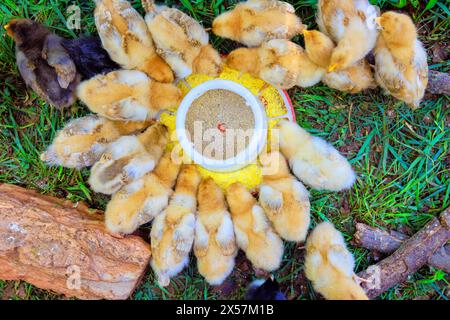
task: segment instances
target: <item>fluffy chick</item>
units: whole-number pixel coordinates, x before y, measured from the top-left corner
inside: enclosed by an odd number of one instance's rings
[[[211,76],[217,76],[221,73],[222,65],[221,57],[218,52],[208,44],[209,38],[208,34],[199,22],[177,9],[164,6],[156,6],[153,0],[142,0],[146,13],[145,20],[157,49],[158,54],[169,64],[178,78],[184,78],[193,73],[202,73]]]
[[[259,77],[265,81],[279,88],[288,89],[297,85],[301,87],[308,87],[317,84],[325,73],[324,69],[319,67],[310,60],[302,47],[288,40],[276,39],[263,43],[260,48],[242,48],[232,51],[227,59],[227,65],[234,69],[244,72],[247,72],[256,77]]]
[[[348,67],[340,71],[329,72],[323,75],[322,82],[333,89],[351,93],[357,93],[369,88],[377,87],[369,64],[363,59]],[[303,33],[305,41],[305,50],[310,60],[322,68],[327,69],[331,61],[333,51],[335,46],[332,40],[322,32],[314,30],[310,31],[304,29]]]
[[[151,80],[145,73],[134,70],[117,70],[104,75],[99,75],[89,80],[83,82],[78,86],[77,93],[80,100],[93,112],[112,120],[133,121],[145,121],[151,119],[155,119],[160,111],[172,107],[178,106],[181,98],[181,92],[177,87],[172,84],[161,83]]]
[[[52,143],[41,156],[41,160],[49,165],[60,166],[79,169],[91,166],[99,159],[105,150],[108,144],[122,136],[136,133],[148,127],[150,123],[144,122],[122,122],[112,121],[92,114],[87,116],[70,121],[65,127],[58,132]]]
[[[111,200],[108,204],[105,213],[105,223],[109,231],[129,234],[135,231],[139,226],[149,222],[163,211],[168,206],[169,198],[172,194],[173,187],[177,178],[181,165],[177,162],[172,160],[172,155],[171,151],[166,151],[153,171],[145,175],[141,178],[125,186],[112,196]]]
[[[232,10],[219,15],[213,22],[213,32],[220,37],[228,38],[241,43],[249,47],[259,47],[263,42],[275,39],[290,39],[300,33],[306,27],[295,13],[294,7],[290,3],[274,0],[249,0],[239,4]]]
[[[96,6],[94,13],[97,30],[102,42],[103,46],[108,52],[111,58],[125,69],[136,69],[144,72],[149,76],[157,81],[166,83],[173,82],[174,78],[172,71],[165,61],[157,54],[151,35],[143,18],[131,5],[127,0],[95,0]]]
[[[166,127],[158,123],[153,125],[143,133],[137,136],[123,136],[108,145],[100,160],[95,163],[91,170],[89,181],[93,191],[111,195],[118,191],[125,185],[137,180],[153,170],[160,159],[162,155],[168,139],[168,133]]]
[[[97,36],[90,36],[71,40],[67,39],[63,39],[62,45],[66,50],[73,61],[78,71],[84,80],[89,79],[99,74],[106,74],[120,68],[118,64],[111,60],[106,50],[102,46],[100,38]]]
[[[233,270],[235,263],[235,257],[237,253],[237,248],[232,221],[226,205],[225,199],[222,191],[212,178],[207,178],[201,182],[199,189],[198,196],[199,207],[198,214],[195,230],[195,237],[194,252],[197,259],[197,265],[199,272],[206,280],[210,285],[220,285]]]
[[[221,72],[223,68],[223,61],[220,55],[216,49],[214,49],[212,45],[209,44],[202,47],[200,52],[193,62],[193,67],[194,73],[201,74],[210,75],[208,76],[214,77],[218,76]]]
[[[256,200],[249,191],[241,183],[233,183],[227,190],[227,200],[229,204],[235,231],[238,246],[245,252],[246,256],[255,267],[269,272],[277,269],[280,265],[283,254],[283,243],[279,236],[273,230],[267,218],[263,209],[258,205]]]
[[[355,182],[356,176],[349,163],[335,148],[321,138],[313,136],[296,123],[285,120],[281,120],[277,126],[278,130],[280,147],[281,152],[288,160],[294,175],[304,183],[316,189],[321,190],[339,191],[351,188]]]
[[[376,88],[376,83],[370,66],[368,62],[363,59],[348,67],[340,71],[331,72],[324,75],[322,82],[329,87],[337,90],[350,93],[355,94],[367,89],[372,89]]]
[[[64,108],[74,103],[75,99],[75,90],[80,80],[80,76],[77,72],[75,64],[67,52],[62,45],[63,38],[51,33],[46,27],[39,23],[28,19],[16,19],[11,21],[5,27],[8,35],[14,39],[16,46],[16,60],[19,71],[27,86],[33,90],[43,99],[50,104],[58,108]]]
[[[332,53],[335,48],[335,44],[328,36],[321,32],[316,30],[303,30],[303,33],[305,45],[305,51],[309,59],[314,63],[320,67],[327,70],[330,64]]]
[[[330,62],[329,71],[339,71],[348,67],[361,60],[374,48],[378,33],[374,19],[378,14],[379,10],[376,6],[372,6],[367,0],[319,0],[318,7],[317,22],[321,31],[331,37],[331,39],[337,43],[336,47],[333,51]]]
[[[170,278],[179,273],[188,263],[190,253],[194,239],[197,203],[196,195],[201,178],[197,170],[195,165],[184,165],[178,178],[175,191],[166,210],[160,215],[156,217],[152,225],[151,236],[152,257],[151,264],[161,286],[166,286],[170,283]]]
[[[404,14],[393,12],[385,12],[377,21],[381,29],[381,34],[377,42],[375,49],[375,73],[376,79],[380,86],[396,98],[405,102],[413,109],[419,107],[420,102],[423,98],[428,81],[428,73],[427,56],[422,44],[417,38],[417,31],[410,17]]]
[[[323,222],[316,227],[309,236],[306,244],[305,271],[306,277],[312,282],[314,289],[327,299],[332,300],[369,300],[364,291],[355,280],[354,267],[354,258],[347,248],[342,234],[329,222]]]
[[[260,186],[259,201],[267,216],[271,222],[276,232],[285,240],[299,242],[305,240],[310,221],[310,209],[309,194],[305,187],[291,174],[286,159],[278,152],[275,151],[268,154],[261,156],[260,160],[263,165],[263,181]]]

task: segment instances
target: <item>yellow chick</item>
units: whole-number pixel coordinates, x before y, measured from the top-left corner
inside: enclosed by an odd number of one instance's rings
[[[328,36],[321,32],[316,30],[303,30],[304,41],[305,43],[305,51],[309,59],[318,66],[324,69],[328,69],[329,65],[330,65],[332,53],[335,48],[335,44]]]
[[[91,174],[89,179],[89,183],[93,191],[111,195],[118,191],[125,185],[142,178],[146,173],[151,172],[159,161],[162,155],[168,139],[168,133],[167,128],[158,123],[150,127],[143,133],[137,136],[123,136],[117,140],[109,144],[100,159],[91,169]]]
[[[375,81],[369,64],[363,59],[348,67],[340,71],[336,71],[325,74],[322,79],[323,83],[331,88],[352,94],[360,92],[366,89],[376,87]],[[305,50],[310,60],[322,68],[327,69],[331,61],[332,54],[335,46],[332,40],[322,32],[314,30],[310,31],[304,29],[303,33],[305,41]]]
[[[216,49],[214,49],[212,45],[208,44],[208,45],[203,46],[199,54],[193,62],[193,69],[194,73],[199,74],[204,74],[212,77],[216,77],[222,72],[223,66],[223,61],[221,56]]]
[[[342,234],[329,222],[323,222],[316,227],[309,236],[306,243],[305,270],[306,277],[311,281],[315,290],[328,300],[369,300],[364,291],[355,280],[354,267],[354,258],[347,248]]]
[[[202,73],[214,77],[219,75],[222,69],[222,61],[219,53],[209,45],[209,35],[199,22],[177,9],[164,6],[156,6],[153,0],[142,0],[146,13],[145,20],[157,49],[158,54],[169,64],[178,78],[184,78],[193,73]]]
[[[239,48],[230,52],[227,57],[225,62],[228,67],[238,70],[242,72],[246,72],[250,74],[255,77],[258,77],[262,66],[259,55],[262,49],[260,48]]]
[[[136,69],[144,72],[149,76],[157,81],[168,83],[173,82],[174,78],[172,71],[165,61],[157,54],[151,35],[144,20],[128,1],[124,0],[95,0],[96,6],[94,13],[96,27],[102,42],[103,46],[109,54],[111,59],[126,69]]]
[[[229,204],[235,231],[238,246],[245,252],[246,256],[255,267],[270,272],[278,269],[281,263],[284,249],[282,240],[274,231],[263,209],[258,205],[256,200],[249,191],[241,183],[233,183],[227,190],[227,200]]]
[[[357,62],[349,67],[340,71],[331,72],[324,75],[322,82],[329,87],[337,90],[350,93],[355,94],[367,89],[372,89],[376,88],[376,83],[372,71],[368,62],[364,59]]]
[[[188,263],[190,254],[194,240],[196,218],[195,214],[197,209],[197,192],[201,179],[195,165],[184,165],[178,178],[175,191],[166,210],[154,219],[151,232],[151,241],[152,255],[151,266],[157,276],[160,286],[166,286],[170,283],[170,279],[180,272]]]
[[[308,87],[319,83],[326,71],[315,64],[309,59],[302,47],[288,40],[276,39],[263,43],[260,48],[242,48],[232,51],[229,55],[226,62],[229,67],[243,72],[247,72],[256,77],[260,78],[274,86],[285,89],[289,89],[295,86]]]
[[[112,196],[111,200],[108,204],[105,213],[105,223],[109,231],[129,234],[135,231],[139,226],[149,222],[163,211],[168,205],[169,200],[181,166],[178,162],[172,160],[171,155],[171,151],[166,151],[153,171],[145,175],[141,178],[125,186]]]
[[[280,149],[282,153],[288,160],[293,173],[299,180],[315,189],[322,190],[339,191],[351,188],[356,180],[356,176],[350,164],[333,146],[322,139],[311,135],[296,123],[285,120],[281,120],[277,126],[279,137]]]
[[[211,285],[220,285],[229,276],[233,269],[235,264],[235,257],[237,253],[237,248],[233,225],[230,215],[227,208],[224,196],[222,191],[212,178],[207,178],[201,182],[199,189],[198,196],[199,207],[195,231],[194,253],[197,259],[197,265],[199,272],[206,280]]]
[[[137,133],[149,126],[149,122],[120,122],[112,121],[92,114],[81,118],[75,119],[66,124],[65,127],[58,132],[52,143],[40,157],[42,161],[49,165],[80,169],[86,167],[92,166],[102,155],[108,144],[122,136]]]
[[[117,70],[104,75],[99,75],[89,80],[82,82],[77,89],[77,94],[80,100],[93,112],[112,120],[131,121],[144,121],[156,118],[161,110],[178,106],[182,95],[180,90],[172,84],[161,83],[151,80],[145,73],[134,70]]]
[[[393,12],[385,12],[377,21],[381,29],[381,34],[378,40],[374,51],[375,55],[375,73],[376,79],[379,85],[396,98],[405,102],[413,109],[418,108],[423,97],[428,83],[428,72],[427,55],[422,44],[417,38],[417,31],[410,17],[404,14]]]
[[[276,232],[285,240],[299,242],[305,240],[310,221],[310,209],[309,194],[305,187],[291,174],[286,160],[277,150],[259,157],[262,164],[263,181],[260,186],[259,195],[259,201],[267,216],[271,222]]]
[[[371,5],[367,0],[318,0],[318,7],[317,22],[321,31],[329,36],[337,45],[332,54],[329,68],[329,72],[342,70],[361,60],[374,48],[378,33],[374,20],[378,15],[379,9],[375,6]]]
[[[235,8],[218,16],[213,22],[213,32],[217,35],[224,38],[228,38],[241,43],[248,47],[258,47],[264,42],[274,39],[290,39],[300,33],[306,27],[295,13],[294,7],[290,3],[274,0],[248,0],[248,1],[237,4]]]

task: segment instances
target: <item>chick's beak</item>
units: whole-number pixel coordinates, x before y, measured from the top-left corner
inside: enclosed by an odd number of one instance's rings
[[[330,73],[334,71],[338,66],[337,64],[331,64],[333,65],[329,66],[328,71],[328,73]]]
[[[311,32],[310,31],[305,29],[305,30],[302,31],[304,37],[305,36],[306,37],[307,36],[309,36],[307,35]]]
[[[373,20],[375,20],[375,23],[377,27],[377,29],[381,30],[382,28],[383,30],[382,25],[382,17],[377,17]]]
[[[14,36],[13,32],[11,28],[11,26],[12,25],[8,24],[4,26],[4,28],[9,36],[12,37]]]

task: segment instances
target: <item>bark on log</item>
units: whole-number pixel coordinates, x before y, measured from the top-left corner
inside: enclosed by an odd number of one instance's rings
[[[356,232],[354,235],[354,242],[357,246],[376,251],[381,253],[390,254],[399,248],[403,242],[410,238],[409,237],[401,233],[394,231],[386,231],[360,223],[356,223]],[[444,270],[445,272],[450,273],[450,245],[445,245],[434,253],[428,260],[427,265]]]
[[[389,232],[373,227],[360,223],[356,223],[356,232],[354,235],[354,240],[355,244],[361,247],[371,250],[375,250],[381,253],[385,253],[389,254],[393,252],[400,247],[403,242],[409,238],[409,237],[401,233],[393,231],[389,231]]]
[[[428,261],[428,265],[429,265],[442,270],[450,274],[450,245],[447,245],[439,249],[432,255]]]
[[[450,95],[450,76],[449,74],[436,71],[433,70],[429,70],[429,74],[428,85],[426,89],[426,91],[433,94],[437,94]]]
[[[378,296],[395,285],[405,281],[409,275],[415,272],[428,262],[428,259],[450,239],[450,208],[448,208],[440,214],[439,218],[434,218],[422,229],[408,240],[403,243],[398,250],[388,257],[364,271],[359,273],[358,276],[369,281],[361,283],[369,298],[374,298]]]
[[[139,237],[132,236],[126,237],[108,232],[104,226],[103,217],[96,212],[92,213],[84,204],[75,208],[73,203],[46,196],[40,195],[33,191],[10,185],[0,184],[0,280],[23,280],[41,288],[71,297],[77,297],[83,299],[126,299],[133,291],[147,267],[151,254],[149,245]]]

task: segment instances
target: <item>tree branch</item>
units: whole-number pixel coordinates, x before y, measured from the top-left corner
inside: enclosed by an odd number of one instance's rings
[[[399,248],[392,254],[388,257],[357,275],[364,279],[369,279],[361,284],[365,290],[369,298],[374,298],[397,284],[402,283],[406,280],[409,275],[415,272],[428,262],[431,256],[445,245],[450,238],[450,208],[448,208],[440,214],[439,218],[434,218],[428,223],[422,229],[409,239],[403,242]]]

